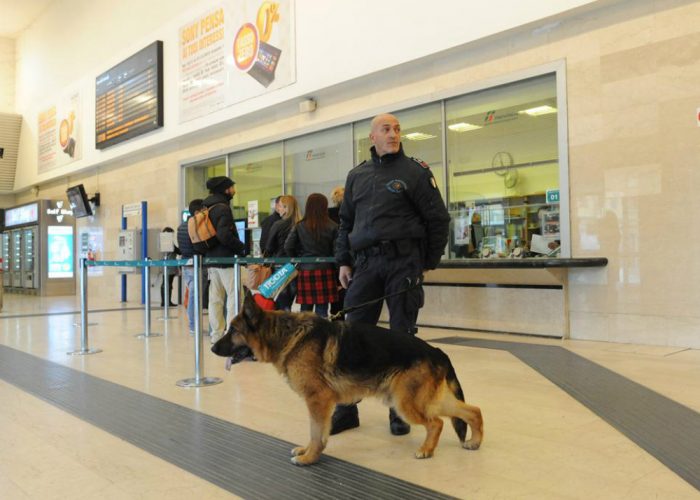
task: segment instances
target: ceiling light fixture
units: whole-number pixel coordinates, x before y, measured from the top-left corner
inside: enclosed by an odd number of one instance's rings
[[[475,125],[470,123],[462,122],[457,123],[447,126],[449,130],[460,133],[463,132],[475,130],[482,128],[481,126]]]
[[[418,141],[431,139],[437,137],[434,135],[432,135],[420,132],[414,132],[404,135],[404,136],[407,140]]]
[[[558,109],[548,105],[543,105],[523,110],[517,112],[520,114],[527,114],[531,116],[538,116],[547,114],[556,113]]]

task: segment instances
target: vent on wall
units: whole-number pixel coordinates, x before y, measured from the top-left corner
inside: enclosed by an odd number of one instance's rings
[[[0,113],[0,147],[3,151],[0,161],[0,193],[13,191],[19,146],[22,119],[21,115]]]

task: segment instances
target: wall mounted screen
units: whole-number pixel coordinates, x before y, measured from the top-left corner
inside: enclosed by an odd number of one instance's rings
[[[143,134],[163,126],[163,41],[156,41],[96,78],[96,115],[95,119],[96,137],[96,149],[103,149]]]

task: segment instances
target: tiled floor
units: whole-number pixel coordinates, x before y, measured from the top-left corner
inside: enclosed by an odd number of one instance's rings
[[[440,344],[450,356],[470,402],[481,406],[485,420],[485,440],[479,452],[461,450],[452,431],[446,426],[434,459],[419,461],[411,457],[424,435],[418,427],[407,437],[393,437],[388,434],[386,409],[375,400],[361,403],[361,428],[331,438],[326,454],[460,498],[700,498],[698,491],[570,396],[508,352]],[[80,346],[76,315],[59,315],[7,318],[15,315],[78,310],[77,299],[16,296],[7,294],[0,318],[0,343],[51,361],[290,442],[304,443],[308,432],[306,407],[269,365],[242,363],[226,373],[222,360],[205,351],[204,375],[224,377],[224,384],[200,389],[181,389],[174,382],[194,375],[194,348],[181,310],[177,320],[157,321],[161,311],[154,311],[153,330],[166,335],[144,341],[133,337],[143,331],[143,312],[131,310],[90,314],[90,346],[104,349],[100,354],[78,357],[65,355]],[[0,498],[108,498],[232,498],[231,494],[0,380]],[[562,346],[700,412],[700,352],[659,347],[463,334],[468,337]],[[456,335],[454,331],[421,330],[424,339]],[[120,307],[91,298],[91,309]],[[284,485],[280,483],[280,497],[284,497]],[[291,474],[298,470],[290,462]]]

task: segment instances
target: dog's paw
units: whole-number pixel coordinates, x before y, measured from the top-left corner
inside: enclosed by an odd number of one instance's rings
[[[303,447],[299,446],[301,447],[296,447],[291,450],[291,455],[294,457],[301,455],[304,455],[302,454],[306,453],[306,447]]]
[[[415,452],[414,456],[418,459],[422,459],[431,458],[433,455],[433,451],[429,451],[421,449],[420,449]]]
[[[475,441],[474,439],[470,439],[465,442],[462,443],[462,447],[465,449],[470,450],[478,450],[480,446],[481,442],[479,441]]]
[[[299,456],[294,456],[291,460],[292,463],[298,466],[304,466],[311,465],[317,462],[318,458],[314,458],[307,455],[297,455]]]

